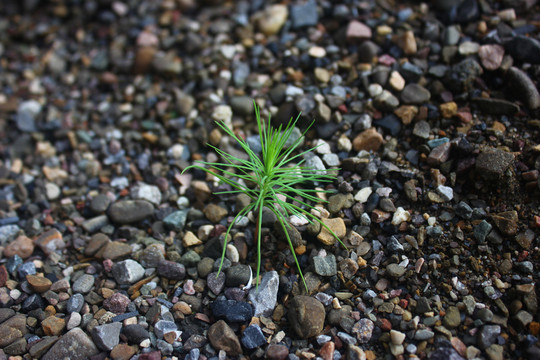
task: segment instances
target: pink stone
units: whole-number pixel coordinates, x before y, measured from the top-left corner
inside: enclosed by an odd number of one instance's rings
[[[358,21],[354,20],[349,23],[346,34],[347,39],[351,40],[360,39],[368,39],[372,37],[372,32],[370,28],[366,25]]]
[[[125,312],[127,307],[131,301],[128,297],[122,294],[117,292],[108,298],[104,300],[103,304],[104,308],[116,314],[121,314]]]
[[[505,52],[503,47],[499,45],[493,44],[488,44],[480,46],[478,52],[482,65],[488,70],[495,70],[499,68],[502,62]]]

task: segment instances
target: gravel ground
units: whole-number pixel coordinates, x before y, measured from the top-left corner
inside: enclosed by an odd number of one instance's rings
[[[263,1],[179,0],[27,0],[0,2],[0,306],[0,359],[213,359],[240,358],[349,360],[376,359],[540,359],[537,285],[539,274],[540,96],[536,85],[540,75],[540,9],[535,0],[330,1],[318,0]],[[222,273],[217,274],[227,226],[250,200],[243,196],[213,194],[229,188],[201,171],[181,172],[196,160],[221,161],[206,143],[244,157],[232,139],[218,129],[214,121],[223,121],[259,152],[253,100],[276,126],[302,113],[294,138],[314,119],[316,125],[305,135],[303,149],[319,146],[313,154],[305,155],[306,164],[317,169],[335,169],[335,183],[304,185],[334,191],[321,197],[317,213],[348,247],[346,251],[325,231],[291,215],[291,236],[308,288],[303,287],[290,249],[270,212],[264,212],[261,283],[255,289],[256,251],[253,215],[240,218],[232,229]]]

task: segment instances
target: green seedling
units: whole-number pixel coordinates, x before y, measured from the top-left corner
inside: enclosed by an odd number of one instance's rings
[[[307,189],[301,187],[309,182],[330,183],[336,178],[325,171],[317,170],[301,165],[305,162],[304,155],[317,148],[314,147],[302,152],[296,153],[297,148],[302,144],[304,136],[313,124],[311,123],[298,139],[286,147],[300,115],[296,119],[292,118],[283,130],[281,125],[277,128],[261,120],[259,108],[254,104],[257,123],[262,151],[260,156],[251,149],[246,141],[234,134],[233,130],[220,121],[215,123],[228,135],[233,138],[247,155],[249,159],[242,159],[232,155],[212,145],[208,144],[225,162],[200,162],[185,169],[197,168],[215,176],[221,181],[231,186],[233,190],[218,192],[214,194],[246,194],[251,200],[250,204],[239,211],[227,229],[218,275],[221,271],[226,251],[227,241],[230,231],[239,218],[253,211],[256,221],[255,235],[257,242],[257,264],[256,283],[258,288],[261,260],[261,226],[264,206],[270,210],[276,217],[287,239],[301,278],[307,291],[307,286],[293,247],[287,227],[292,226],[287,219],[288,215],[295,215],[312,223],[316,222],[326,229],[347,249],[334,232],[322,221],[309,211],[315,208],[310,203],[318,203],[322,200],[316,196],[316,192],[330,192],[325,190]],[[256,184],[250,188],[245,184]]]

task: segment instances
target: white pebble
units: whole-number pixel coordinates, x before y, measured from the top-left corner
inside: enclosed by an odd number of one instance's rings
[[[356,192],[358,193],[354,196],[354,200],[355,200],[358,202],[363,203],[367,202],[368,199],[372,192],[373,192],[371,187],[366,187]]]
[[[446,201],[451,201],[453,198],[453,189],[450,187],[442,185],[440,185],[436,188],[436,192]]]
[[[237,249],[234,245],[230,244],[228,244],[226,250],[226,255],[229,260],[233,263],[235,263],[239,262],[239,254]]]
[[[402,207],[398,207],[394,213],[391,223],[396,226],[400,225],[402,222],[406,222],[410,220],[411,217],[408,211],[407,211]]]

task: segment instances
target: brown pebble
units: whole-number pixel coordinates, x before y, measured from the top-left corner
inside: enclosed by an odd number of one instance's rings
[[[62,332],[66,325],[65,320],[61,318],[59,318],[55,316],[49,316],[49,317],[42,321],[41,325],[44,332],[47,336],[57,336],[61,335]]]
[[[56,229],[50,229],[37,238],[35,243],[39,246],[46,255],[49,255],[55,252],[55,251],[64,249],[66,245],[64,241],[61,233]]]
[[[6,286],[5,285],[8,279],[8,274],[6,269],[4,265],[1,265],[0,268],[0,287]]]
[[[286,346],[282,345],[270,345],[267,350],[266,355],[267,359],[270,360],[283,360],[287,358],[289,354],[289,350]]]
[[[7,258],[17,255],[24,259],[25,259],[31,256],[34,250],[34,244],[32,240],[26,236],[22,235],[17,237],[14,241],[10,243],[5,247],[3,255]]]
[[[331,341],[329,341],[322,346],[319,352],[319,356],[323,358],[323,360],[333,360],[335,347],[335,343]]]
[[[380,135],[374,127],[369,129],[365,130],[356,136],[353,141],[353,147],[355,151],[365,150],[368,151],[377,151],[384,142],[384,140],[381,134]]]
[[[52,284],[51,280],[45,277],[36,275],[28,275],[27,274],[26,279],[33,290],[39,293],[41,293],[45,292],[50,289],[50,288]]]
[[[111,351],[110,355],[113,360],[129,360],[137,351],[137,346],[130,346],[127,344],[117,344]]]

